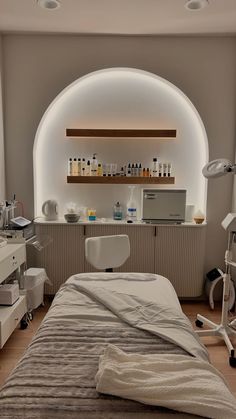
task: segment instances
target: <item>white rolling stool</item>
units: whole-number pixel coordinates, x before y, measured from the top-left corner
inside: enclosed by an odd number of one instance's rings
[[[130,255],[130,243],[128,235],[111,235],[109,236],[90,237],[85,239],[85,256],[88,262],[98,270],[104,270],[107,272],[113,272],[113,268],[117,268],[124,264]]]

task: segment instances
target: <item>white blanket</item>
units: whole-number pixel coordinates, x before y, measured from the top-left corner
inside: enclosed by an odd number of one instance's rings
[[[97,391],[100,392],[138,401],[147,404],[161,406],[182,412],[189,413],[213,419],[236,419],[236,401],[224,382],[220,373],[210,364],[199,359],[193,358],[183,355],[166,354],[150,355],[127,354],[113,345],[109,345],[100,359],[98,372],[95,378]]]
[[[193,329],[191,323],[183,313],[181,309],[173,305],[169,306],[165,301],[154,302],[147,299],[138,297],[131,292],[125,294],[116,287],[116,281],[113,281],[113,289],[108,289],[106,281],[84,281],[82,276],[76,276],[79,280],[72,282],[77,290],[88,295],[93,299],[107,308],[118,317],[130,325],[136,328],[147,331],[155,335],[155,334],[173,343],[182,348],[192,356],[208,361],[208,352]],[[135,282],[132,282],[133,288],[135,288]]]

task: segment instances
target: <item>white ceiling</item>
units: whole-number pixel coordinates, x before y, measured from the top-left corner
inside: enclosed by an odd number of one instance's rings
[[[209,6],[199,11],[187,11],[184,6],[186,0],[61,0],[61,8],[54,10],[44,10],[37,5],[36,0],[0,0],[0,32],[62,33],[85,34],[161,34],[236,34],[236,0],[209,0]]]

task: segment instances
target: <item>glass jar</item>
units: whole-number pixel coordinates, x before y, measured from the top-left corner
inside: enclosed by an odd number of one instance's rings
[[[116,220],[122,220],[123,216],[123,211],[122,207],[119,202],[116,202],[116,203],[113,208],[113,219]]]

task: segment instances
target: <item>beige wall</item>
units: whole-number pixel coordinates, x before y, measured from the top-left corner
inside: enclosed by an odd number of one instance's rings
[[[4,85],[5,98],[4,103],[7,197],[11,197],[16,192],[17,199],[24,202],[26,216],[33,217],[33,185],[32,152],[35,133],[41,117],[50,103],[61,90],[80,76],[99,69],[111,67],[134,67],[155,73],[173,83],[187,95],[196,107],[205,125],[209,141],[209,160],[222,157],[234,160],[235,144],[235,122],[236,108],[235,104],[236,62],[236,39],[228,37],[123,37],[101,36],[80,36],[4,35],[3,41]],[[226,243],[226,234],[220,225],[221,221],[231,209],[231,200],[233,177],[228,176],[218,179],[210,180],[208,186],[208,227],[206,257],[206,270],[219,266],[224,266],[223,262]]]

